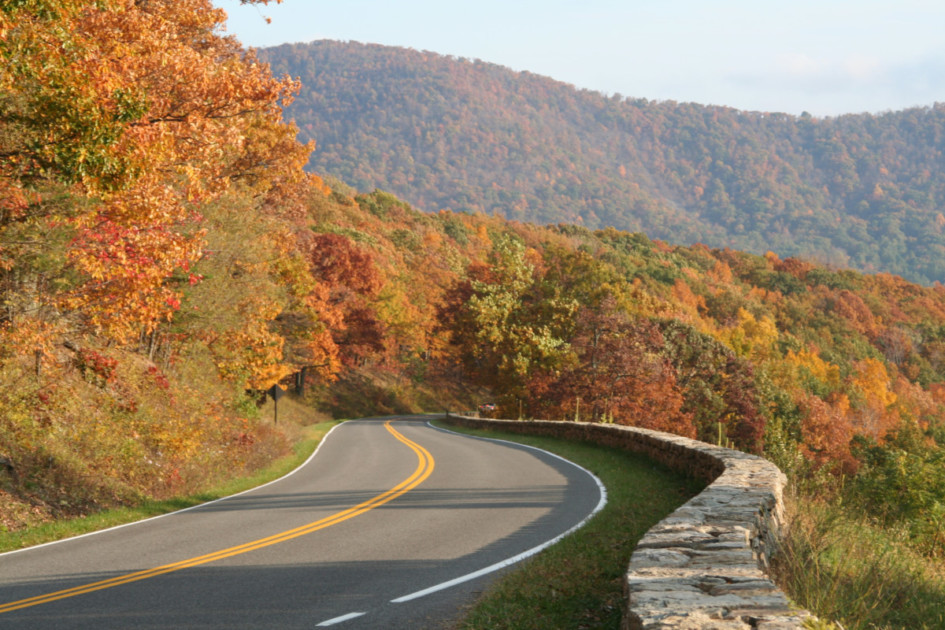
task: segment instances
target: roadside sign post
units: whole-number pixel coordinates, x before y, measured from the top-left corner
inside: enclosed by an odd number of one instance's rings
[[[285,394],[285,390],[278,385],[279,384],[275,384],[267,391],[267,395],[271,396],[274,402],[274,424],[277,424],[278,420],[278,402],[281,397]]]

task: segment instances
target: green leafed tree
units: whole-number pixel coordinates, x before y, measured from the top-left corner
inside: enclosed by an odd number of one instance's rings
[[[539,368],[547,369],[561,362],[570,350],[565,340],[578,304],[574,301],[542,291],[541,277],[523,242],[518,237],[502,234],[496,238],[487,265],[470,268],[470,280],[453,289],[452,300],[455,317],[450,324],[454,342],[460,347],[464,363],[481,382],[493,388],[510,411],[518,412],[517,405],[522,398],[529,375]]]

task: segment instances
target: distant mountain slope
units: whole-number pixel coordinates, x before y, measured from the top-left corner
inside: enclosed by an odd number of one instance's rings
[[[918,282],[945,281],[945,168],[945,105],[877,115],[852,115],[826,119],[740,111],[728,108],[608,97],[529,73],[518,73],[496,65],[377,45],[322,41],[285,46],[261,51],[276,72],[301,78],[303,90],[287,113],[318,146],[309,165],[314,171],[336,175],[362,190],[386,189],[424,210],[480,211],[538,223],[577,223],[592,227],[613,226],[677,243],[701,242],[758,252],[766,250],[869,271],[889,271]]]

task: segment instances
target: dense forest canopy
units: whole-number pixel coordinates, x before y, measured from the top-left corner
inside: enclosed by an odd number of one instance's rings
[[[602,95],[525,72],[519,73],[484,62],[377,45],[320,41],[261,50],[276,72],[300,78],[302,89],[286,115],[300,126],[302,139],[318,141],[308,166],[315,172],[334,174],[360,190],[386,189],[425,211],[484,212],[518,220],[550,224],[562,222],[635,231],[678,244],[702,243],[760,253],[769,250],[838,266],[895,273],[918,283],[945,281],[945,104],[875,115],[864,114],[825,119]]]

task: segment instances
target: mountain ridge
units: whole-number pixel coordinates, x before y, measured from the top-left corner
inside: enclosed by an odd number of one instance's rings
[[[736,110],[732,108],[609,96],[525,71],[515,71],[490,63],[380,45],[321,40],[306,44],[289,44],[259,51],[275,72],[301,78],[302,90],[285,115],[299,124],[302,139],[317,141],[309,169],[336,176],[361,190],[385,189],[425,211],[479,212],[546,224],[574,223],[596,228],[611,226],[675,243],[730,247],[758,253],[767,251],[870,272],[888,271],[925,284],[945,280],[945,218],[938,209],[945,194],[941,145],[945,132],[945,104],[881,114],[852,114],[828,118]]]

